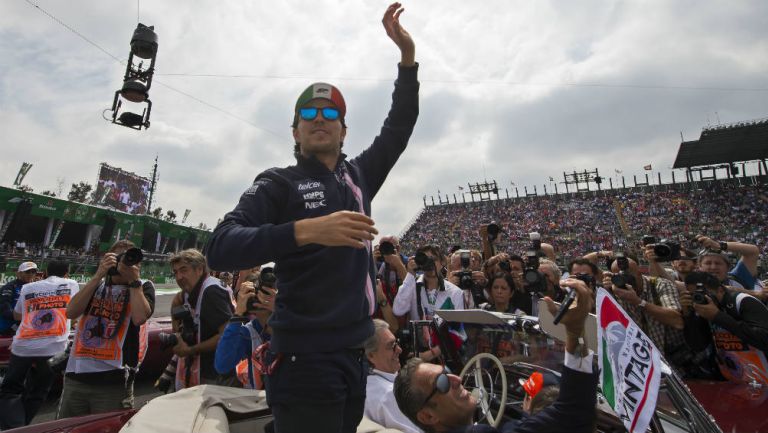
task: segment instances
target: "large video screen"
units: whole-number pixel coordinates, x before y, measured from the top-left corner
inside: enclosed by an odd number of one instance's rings
[[[112,167],[102,162],[100,166],[98,183],[94,195],[94,204],[109,207],[117,210],[134,214],[145,214],[147,211],[147,204],[150,187],[150,180],[119,168]]]

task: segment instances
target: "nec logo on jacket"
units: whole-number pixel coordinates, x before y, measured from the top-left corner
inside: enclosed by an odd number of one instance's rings
[[[311,179],[306,179],[294,183],[297,191],[304,201],[304,208],[308,210],[321,208],[322,207],[326,207],[325,194],[325,185],[317,180]]]

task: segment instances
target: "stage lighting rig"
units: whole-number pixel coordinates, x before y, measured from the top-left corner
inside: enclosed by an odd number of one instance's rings
[[[138,130],[150,127],[150,115],[152,104],[148,93],[151,86],[158,47],[158,38],[153,26],[146,26],[139,23],[133,34],[130,44],[131,49],[127,63],[122,88],[115,92],[112,108],[112,123]],[[126,111],[120,112],[123,107],[124,100],[134,105],[146,103],[146,107],[142,109],[142,114]],[[145,68],[144,63],[148,61],[150,65]]]

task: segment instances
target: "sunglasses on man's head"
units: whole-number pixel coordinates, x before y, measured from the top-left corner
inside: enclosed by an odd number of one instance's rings
[[[438,391],[442,394],[446,394],[450,391],[451,385],[450,380],[448,376],[448,372],[444,369],[442,373],[438,375],[433,385],[433,389],[432,391],[422,404],[422,407],[426,405],[429,401]]]
[[[339,109],[332,107],[324,107],[322,108],[312,107],[299,108],[299,114],[302,119],[306,121],[312,120],[316,118],[319,112],[321,112],[324,119],[333,121],[338,119],[340,115]]]

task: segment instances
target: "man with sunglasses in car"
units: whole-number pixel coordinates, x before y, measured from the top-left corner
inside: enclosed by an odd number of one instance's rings
[[[560,385],[560,393],[556,401],[550,406],[533,415],[501,425],[499,429],[486,425],[473,425],[473,418],[478,402],[476,397],[463,387],[459,377],[449,373],[440,365],[426,363],[416,358],[410,360],[395,379],[394,392],[399,409],[415,424],[427,432],[468,432],[481,433],[501,431],[507,433],[560,432],[585,433],[593,431],[596,415],[597,375],[592,369],[593,353],[586,348],[583,337],[586,317],[592,307],[591,291],[583,281],[569,278],[560,283],[577,292],[577,298],[560,321],[566,327],[565,358]],[[555,314],[558,308],[550,298],[545,298],[549,311]]]
[[[380,319],[374,319],[375,332],[364,344],[365,353],[370,365],[367,382],[367,391],[365,403],[365,415],[371,420],[387,428],[394,429],[407,433],[419,433],[422,431],[417,427],[401,413],[394,398],[393,387],[395,378],[401,367],[399,358],[402,351],[398,341],[390,330],[388,323]]]
[[[371,242],[377,232],[371,217],[371,202],[407,144],[418,116],[418,81],[414,42],[398,20],[402,11],[400,3],[393,3],[387,8],[382,21],[387,34],[400,49],[401,59],[390,110],[378,136],[359,156],[349,159],[341,152],[346,133],[346,103],[340,91],[328,83],[314,83],[301,93],[295,105],[293,131],[296,165],[285,168],[272,168],[258,175],[253,184],[242,196],[236,208],[225,216],[208,241],[206,253],[211,269],[248,269],[260,263],[274,262],[278,290],[274,312],[269,321],[273,337],[261,365],[270,366],[265,382],[267,397],[274,416],[276,429],[282,433],[314,431],[333,432],[354,432],[363,415],[368,364],[363,351],[363,343],[375,331],[371,318],[377,306],[375,297],[376,269],[373,259]]]

